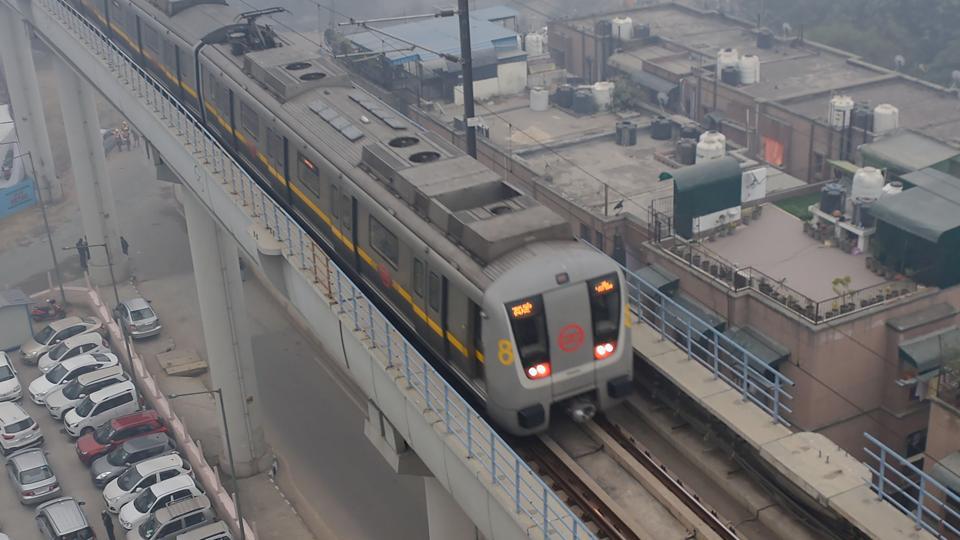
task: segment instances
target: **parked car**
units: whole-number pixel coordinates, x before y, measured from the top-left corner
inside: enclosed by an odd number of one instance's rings
[[[131,380],[112,385],[97,391],[83,399],[77,406],[64,415],[64,424],[66,432],[72,437],[77,438],[87,432],[92,432],[97,427],[110,420],[136,412],[140,409],[136,388]]]
[[[81,436],[76,443],[76,452],[81,461],[87,466],[96,459],[106,454],[130,439],[138,438],[144,435],[167,431],[166,426],[155,410],[144,410],[113,419],[97,427],[95,431]]]
[[[45,540],[95,540],[95,535],[87,520],[85,515],[80,507],[81,503],[70,497],[62,497],[42,504],[37,507],[35,520]]]
[[[97,332],[102,331],[102,324],[100,320],[92,317],[69,317],[51,322],[34,335],[31,339],[22,344],[20,348],[22,359],[25,363],[36,364],[38,359],[56,345],[71,337],[91,332]]]
[[[127,534],[127,540],[150,540],[173,539],[176,534],[198,528],[212,522],[216,519],[209,500],[205,495],[195,497],[174,503],[158,510],[137,527]]]
[[[94,332],[83,334],[69,338],[54,347],[47,353],[40,357],[38,362],[38,366],[42,373],[47,373],[62,361],[82,354],[98,352],[109,353],[111,351],[105,338]]]
[[[62,388],[48,393],[45,398],[45,404],[50,415],[56,419],[61,420],[66,412],[73,408],[88,395],[113,384],[130,380],[128,376],[124,373],[120,365],[103,368],[81,375]]]
[[[39,426],[24,410],[20,405],[10,402],[0,402],[0,452],[5,456],[19,449],[42,444],[43,436],[39,430]]]
[[[180,533],[175,536],[176,540],[233,540],[226,522],[216,521],[216,522],[185,532]]]
[[[161,481],[181,475],[190,474],[191,470],[190,464],[177,453],[169,453],[147,459],[133,465],[128,468],[116,478],[110,481],[103,490],[103,496],[107,509],[113,513],[117,513],[122,506],[134,498],[143,490]]]
[[[45,452],[39,448],[32,448],[13,453],[8,458],[5,466],[9,478],[23,504],[35,504],[55,497],[62,491],[57,479],[47,460]]]
[[[141,524],[152,513],[177,501],[198,496],[203,493],[190,475],[180,475],[160,482],[144,490],[131,501],[121,507],[119,514],[119,522],[124,529],[131,530]]]
[[[133,339],[139,339],[158,335],[162,329],[159,318],[155,311],[153,310],[148,301],[142,298],[137,298],[129,300],[125,300],[116,308],[115,313],[119,322]]]
[[[17,373],[7,353],[0,351],[0,401],[14,401],[19,400],[22,396],[22,388],[18,378]]]
[[[51,370],[32,381],[28,387],[30,399],[38,405],[44,405],[46,395],[53,391],[58,390],[81,375],[95,371],[101,368],[115,366],[119,364],[117,356],[111,353],[93,353],[91,354],[82,354],[62,361]]]
[[[95,460],[91,466],[91,475],[96,486],[101,489],[131,466],[141,461],[174,451],[175,443],[166,433],[155,433],[132,439],[127,441],[107,454]]]

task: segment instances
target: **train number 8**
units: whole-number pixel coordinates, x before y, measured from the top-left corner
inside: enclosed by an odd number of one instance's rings
[[[505,366],[510,366],[514,360],[514,355],[512,343],[506,339],[502,339],[498,341],[498,359],[501,364]]]

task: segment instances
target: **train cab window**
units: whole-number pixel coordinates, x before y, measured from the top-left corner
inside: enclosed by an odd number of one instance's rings
[[[424,264],[420,259],[414,258],[413,275],[413,287],[414,291],[418,296],[423,297],[424,291],[424,283],[425,279]]]
[[[397,236],[385,227],[382,223],[372,216],[369,217],[369,242],[373,249],[392,264],[396,268],[399,264],[399,245]]]
[[[315,194],[320,196],[320,181],[318,171],[316,165],[302,154],[298,153],[298,176],[305,186]],[[269,138],[268,145],[269,147]]]
[[[441,306],[441,285],[440,278],[435,272],[429,272],[429,297],[428,299],[430,308],[435,311],[439,311]]]
[[[532,297],[509,303],[505,305],[514,339],[524,372],[531,379],[540,379],[550,375],[550,367],[548,337],[546,327],[546,317],[544,313],[542,295]]]
[[[241,128],[255,140],[259,137],[259,119],[255,111],[248,105],[244,101],[240,101],[240,122]]]
[[[593,330],[595,359],[601,360],[611,355],[616,349],[616,341],[619,335],[621,311],[621,299],[618,275],[614,273],[587,282]]]

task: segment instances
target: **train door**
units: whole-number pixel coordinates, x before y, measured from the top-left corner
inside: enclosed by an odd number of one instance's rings
[[[446,337],[446,278],[435,269],[427,266],[427,306],[426,313],[429,330],[425,335],[429,336],[431,346],[445,358],[449,358],[449,343]]]
[[[593,370],[593,330],[587,286],[581,283],[553,290],[543,295],[549,344],[553,391],[554,395],[568,395],[583,386],[588,388],[594,385],[593,377],[574,376],[564,377],[564,372],[580,367],[577,373],[584,373],[586,369]]]
[[[354,198],[345,190],[338,186],[333,184],[331,191],[332,225],[335,241],[335,249],[344,259],[357,268],[356,245],[355,239],[356,219],[356,206]]]

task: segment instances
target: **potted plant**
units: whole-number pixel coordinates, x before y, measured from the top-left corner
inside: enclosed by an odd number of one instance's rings
[[[840,298],[840,304],[843,308],[847,305],[846,298],[850,291],[850,286],[853,279],[849,276],[840,277],[834,278],[831,283],[833,290]]]

